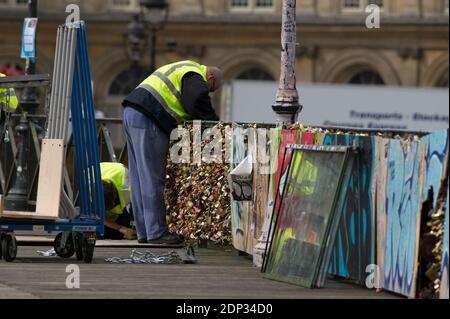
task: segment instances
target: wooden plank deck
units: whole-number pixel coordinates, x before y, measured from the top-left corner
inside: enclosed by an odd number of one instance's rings
[[[19,247],[18,258],[14,263],[0,262],[0,298],[59,298],[68,299],[89,298],[126,299],[134,298],[141,299],[170,299],[175,298],[188,299],[267,299],[284,298],[291,299],[314,298],[318,299],[355,298],[398,298],[388,293],[378,294],[374,291],[353,285],[329,280],[326,289],[311,290],[262,278],[258,270],[252,267],[251,258],[239,257],[235,250],[214,248],[197,251],[198,265],[131,265],[111,264],[104,261],[105,258],[114,257],[128,258],[131,250],[127,248],[96,248],[94,263],[90,265],[79,263],[81,274],[81,288],[72,290],[66,289],[66,265],[73,263],[77,263],[75,259],[63,260],[59,258],[37,256],[36,250],[47,250],[49,247]],[[165,253],[169,250],[159,249],[154,252]]]

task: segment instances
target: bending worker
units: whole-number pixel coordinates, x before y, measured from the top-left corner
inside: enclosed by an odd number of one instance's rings
[[[131,227],[132,216],[129,207],[131,203],[131,189],[129,181],[129,175],[128,170],[122,163],[101,163],[100,166],[101,172],[101,176],[103,183],[105,203],[105,208],[106,212],[105,217],[105,239],[120,240],[124,239],[131,240],[136,240],[136,232]]]
[[[132,196],[132,201],[138,239],[140,243],[177,245],[184,242],[178,235],[169,233],[166,218],[166,211],[164,199],[164,191],[166,171],[166,164],[169,148],[169,141],[171,132],[178,124],[192,120],[208,120],[215,121],[219,120],[212,107],[209,93],[218,90],[222,84],[222,71],[216,67],[208,67],[192,61],[182,61],[161,67],[133,90],[123,103],[124,108],[123,121],[128,144],[129,167],[131,176]]]
[[[0,87],[0,133],[1,133],[3,125],[6,119],[6,114],[5,116],[4,111],[13,112],[17,109],[19,103],[15,93],[14,89],[5,89]],[[0,74],[0,78],[5,77],[5,75],[1,73]]]

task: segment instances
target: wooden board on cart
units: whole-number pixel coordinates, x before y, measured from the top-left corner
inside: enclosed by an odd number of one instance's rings
[[[46,216],[41,216],[34,212],[28,212],[8,211],[4,211],[0,214],[0,218],[11,219],[35,220],[50,221],[55,221],[59,219],[58,217]]]
[[[48,220],[50,221],[59,219],[59,211],[61,192],[63,177],[64,155],[64,141],[61,139],[45,139],[42,143],[38,189],[36,212],[26,212],[4,211],[0,213],[0,217],[14,219]]]

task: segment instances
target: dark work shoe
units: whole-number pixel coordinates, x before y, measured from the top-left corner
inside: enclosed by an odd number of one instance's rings
[[[137,241],[139,242],[137,243],[141,244],[145,244],[149,241],[145,238]]]
[[[148,244],[163,245],[180,245],[184,243],[183,239],[179,236],[175,234],[168,233],[159,238],[154,240],[148,240]]]

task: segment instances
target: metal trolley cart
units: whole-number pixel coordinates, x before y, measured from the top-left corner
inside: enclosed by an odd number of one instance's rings
[[[11,262],[15,260],[17,253],[17,243],[14,233],[20,231],[30,231],[36,233],[58,233],[54,241],[54,247],[57,255],[63,258],[71,258],[75,253],[78,260],[83,260],[87,263],[92,262],[97,234],[104,234],[104,220],[105,210],[99,158],[99,148],[97,142],[97,134],[88,55],[85,25],[83,21],[69,25],[63,25],[58,28],[58,34],[55,58],[55,67],[53,77],[48,118],[47,138],[52,139],[59,139],[65,143],[69,140],[69,136],[72,135],[75,148],[75,164],[76,178],[79,194],[79,214],[75,219],[40,220],[36,218],[11,218],[0,214],[0,228],[1,250],[0,254],[6,262]],[[54,192],[61,192],[60,188]]]
[[[1,248],[0,255],[6,262],[13,262],[17,254],[17,242],[14,233],[16,231],[32,231],[42,233],[44,230],[50,234],[59,232],[54,241],[54,248],[59,257],[64,258],[69,258],[76,254],[77,260],[91,263],[93,259],[94,251],[97,235],[103,233],[103,218],[99,215],[95,216],[81,216],[74,220],[45,221],[8,219],[0,219],[0,232]]]

